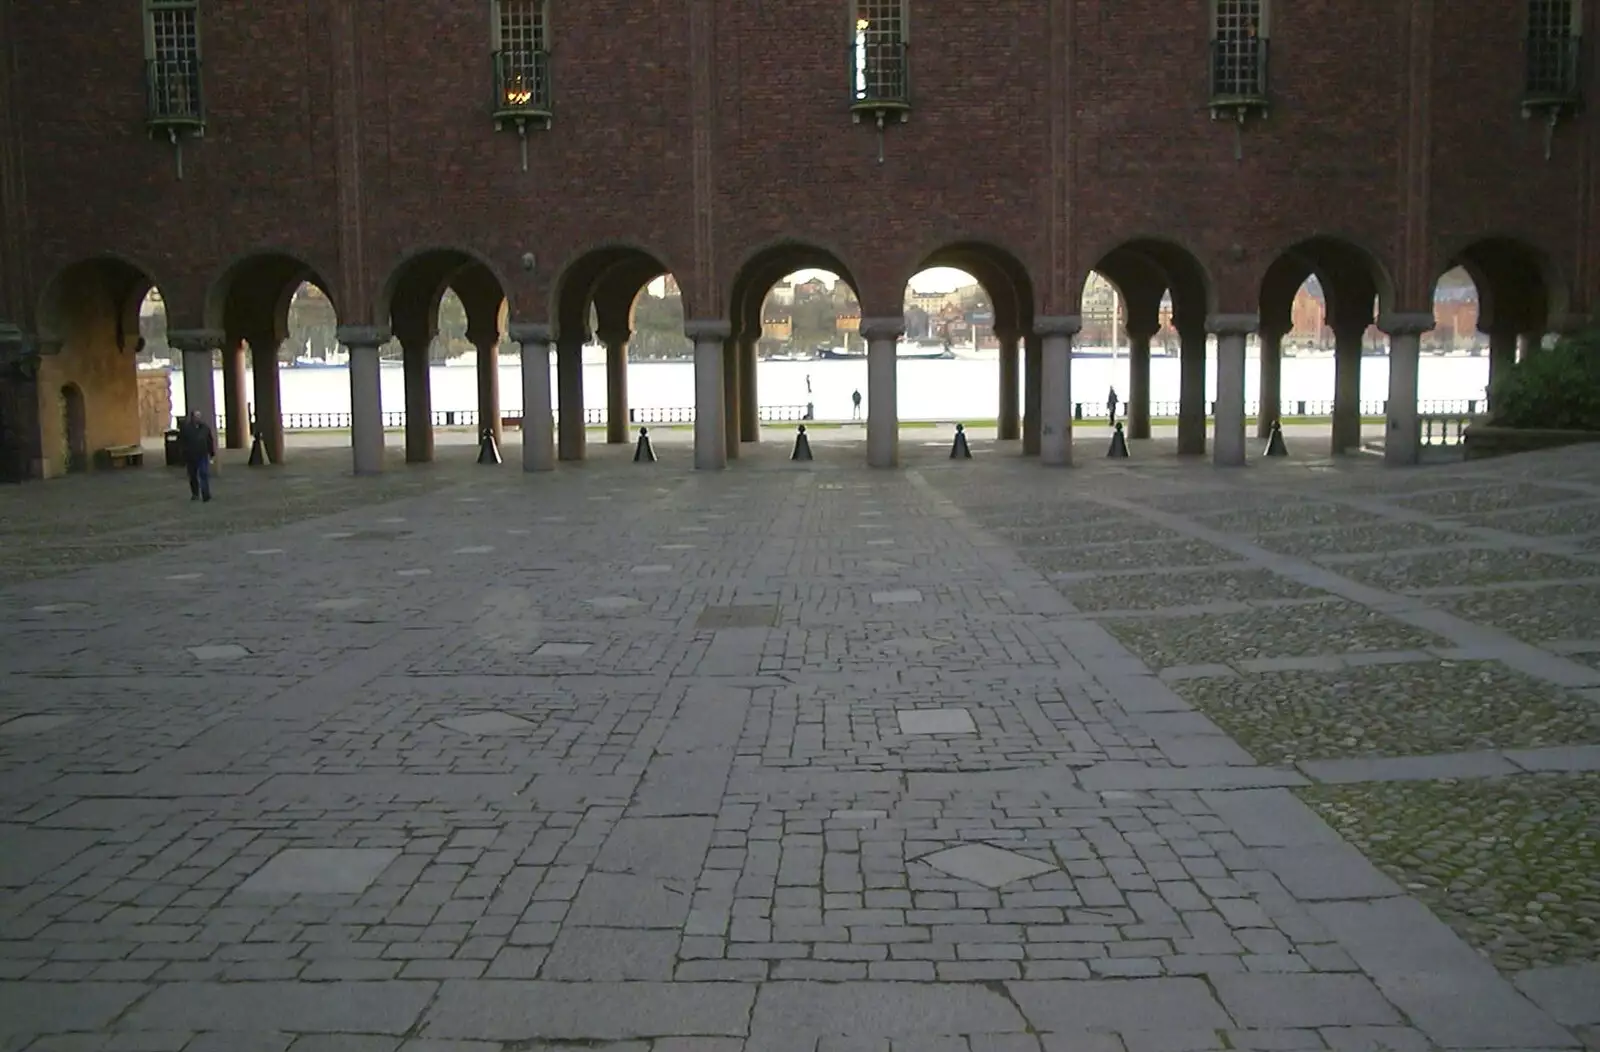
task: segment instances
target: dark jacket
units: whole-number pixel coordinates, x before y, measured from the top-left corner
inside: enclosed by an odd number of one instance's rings
[[[208,424],[203,421],[186,420],[180,423],[178,430],[181,448],[187,461],[196,462],[214,456],[216,451],[214,434]]]

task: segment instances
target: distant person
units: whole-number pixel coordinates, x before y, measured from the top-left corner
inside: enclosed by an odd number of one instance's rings
[[[860,419],[861,413],[862,396],[859,390],[854,390],[851,397],[852,403],[852,420]]]
[[[1120,400],[1114,386],[1110,390],[1107,401],[1108,419],[1108,426],[1114,427],[1116,422],[1117,412]]]
[[[192,409],[178,428],[180,446],[184,457],[192,500],[211,501],[210,468],[216,454],[215,435],[211,428],[201,416],[198,409]]]
[[[810,375],[806,373],[805,380],[806,389],[808,395],[812,395],[812,383]]]

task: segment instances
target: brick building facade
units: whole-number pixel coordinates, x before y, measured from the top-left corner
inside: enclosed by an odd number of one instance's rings
[[[1026,375],[1024,447],[1061,463],[1071,348],[1086,274],[1095,269],[1120,288],[1135,353],[1132,434],[1140,434],[1138,360],[1166,294],[1190,364],[1181,446],[1205,448],[1204,363],[1211,334],[1221,370],[1216,451],[1223,463],[1242,459],[1243,336],[1257,332],[1268,349],[1290,326],[1294,292],[1314,273],[1327,293],[1329,325],[1348,335],[1376,321],[1395,341],[1393,456],[1409,458],[1406,380],[1439,273],[1461,264],[1474,275],[1498,363],[1519,340],[1575,326],[1600,308],[1600,133],[1579,102],[1596,95],[1593,66],[1576,60],[1598,29],[1595,0],[1521,0],[1448,6],[1435,0],[1351,0],[1334,8],[1275,0],[1043,0],[1023,5],[964,0],[687,0],[683,3],[395,0],[116,0],[73,7],[0,1],[0,409],[4,472],[16,478],[60,471],[63,391],[83,393],[91,446],[138,438],[132,364],[139,298],[155,284],[167,303],[172,345],[201,368],[220,353],[231,402],[253,349],[281,341],[288,293],[304,279],[327,291],[351,350],[356,469],[377,469],[377,345],[397,338],[408,353],[408,456],[431,459],[425,354],[442,288],[453,288],[467,307],[486,411],[499,404],[493,350],[501,335],[557,355],[557,402],[581,397],[580,348],[592,315],[613,356],[610,408],[624,406],[628,306],[643,283],[669,271],[679,284],[697,357],[697,463],[714,468],[755,436],[753,355],[764,292],[782,275],[810,266],[838,272],[858,294],[871,355],[871,461],[894,463],[894,349],[908,276],[929,265],[960,266],[981,280],[994,305],[1003,381]],[[532,410],[527,465],[583,456],[581,426],[547,439]],[[280,454],[272,354],[257,366],[257,413]],[[1359,355],[1340,375],[1334,446],[1349,445]],[[534,368],[524,378],[530,407],[553,394]],[[1005,398],[1001,432],[1015,435],[1023,409]],[[194,384],[191,402],[214,413],[209,386]]]

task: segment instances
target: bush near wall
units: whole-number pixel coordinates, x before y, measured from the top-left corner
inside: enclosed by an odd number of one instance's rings
[[[1563,337],[1554,348],[1537,352],[1520,362],[1495,384],[1491,392],[1492,416],[1490,423],[1497,427],[1576,431],[1600,431],[1600,329],[1592,329],[1575,335]]]

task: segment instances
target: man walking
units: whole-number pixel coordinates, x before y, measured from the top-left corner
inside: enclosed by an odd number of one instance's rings
[[[1107,400],[1108,420],[1108,426],[1115,427],[1118,406],[1120,401],[1117,393],[1114,387],[1112,387]]]
[[[854,390],[851,397],[852,401],[852,420],[860,419],[861,411],[862,396],[859,390]]]
[[[179,440],[185,461],[192,500],[211,501],[210,469],[216,453],[215,437],[212,430],[202,417],[198,409],[192,409],[179,428]]]

